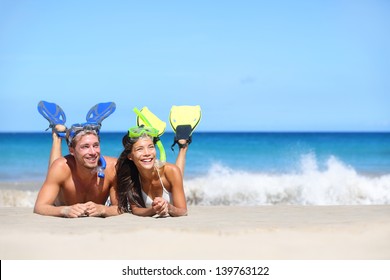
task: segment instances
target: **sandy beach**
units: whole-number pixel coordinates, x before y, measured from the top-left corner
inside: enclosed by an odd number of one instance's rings
[[[5,260],[55,259],[60,260],[85,259],[109,259],[113,260],[126,259],[189,259],[193,260],[210,259],[228,260],[233,259],[249,260],[254,259],[283,260],[390,260],[390,205],[366,206],[282,206],[239,207],[235,206],[195,206],[189,208],[189,216],[177,218],[144,218],[128,214],[107,218],[87,218],[69,219],[34,215],[31,207],[0,207],[0,259]]]

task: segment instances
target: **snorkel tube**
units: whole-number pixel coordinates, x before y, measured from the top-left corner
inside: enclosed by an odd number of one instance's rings
[[[104,178],[105,176],[104,172],[106,168],[106,162],[103,156],[100,156],[100,160],[98,161],[102,164],[101,165],[97,167],[97,174],[99,178]]]
[[[166,162],[166,155],[164,147],[159,137],[161,135],[157,136],[157,140],[156,144],[159,150],[160,154],[160,161],[162,162]],[[147,126],[152,127],[153,127],[143,114],[135,107],[133,110],[136,114]]]

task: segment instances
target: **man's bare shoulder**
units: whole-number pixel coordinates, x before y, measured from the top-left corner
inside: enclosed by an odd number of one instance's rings
[[[53,162],[49,168],[47,178],[51,180],[53,180],[57,182],[65,180],[71,176],[72,168],[73,165],[74,167],[74,160],[73,158],[65,157],[60,157]]]
[[[68,170],[72,170],[75,163],[74,158],[74,157],[70,155],[66,155],[68,156],[57,158],[52,164],[50,168],[50,169],[54,169],[58,170],[59,169],[63,171]]]

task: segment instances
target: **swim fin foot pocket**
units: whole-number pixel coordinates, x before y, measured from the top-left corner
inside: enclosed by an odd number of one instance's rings
[[[175,133],[174,141],[171,147],[172,151],[175,144],[178,144],[179,148],[182,148],[187,146],[191,143],[192,139],[192,134],[195,129],[199,123],[201,119],[201,109],[199,105],[193,106],[187,106],[172,106],[170,113],[170,123],[172,128]],[[179,143],[179,140],[185,140],[188,141],[184,144]]]
[[[58,136],[63,137],[65,137],[66,131],[60,131],[56,129],[56,125],[64,125],[65,127],[66,118],[65,114],[61,107],[54,103],[49,102],[45,101],[40,101],[37,107],[38,111],[43,117],[49,121],[49,130],[50,128],[55,132],[56,132]]]
[[[191,135],[193,130],[191,126],[192,125],[178,125],[176,128],[176,133],[174,138],[174,142],[171,147],[172,151],[174,146],[177,143],[180,149],[181,148],[186,147],[191,143],[192,139]],[[183,144],[179,143],[179,140],[186,140],[187,142]]]

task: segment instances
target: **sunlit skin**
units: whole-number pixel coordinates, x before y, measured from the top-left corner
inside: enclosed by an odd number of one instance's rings
[[[146,137],[144,138],[140,138],[133,146],[132,152],[129,156],[129,159],[134,161],[134,162],[136,166],[140,172],[140,174],[142,169],[154,171],[153,170],[156,156],[156,150],[154,145],[151,139]]]
[[[166,163],[160,172],[163,183],[168,192],[172,193],[173,201],[170,205],[162,196],[162,187],[155,167],[156,153],[156,149],[151,138],[147,137],[141,138],[133,145],[131,153],[127,157],[133,161],[140,174],[140,178],[143,191],[153,200],[152,207],[150,208],[140,208],[133,204],[131,206],[133,213],[137,215],[146,216],[154,215],[165,216],[165,215],[178,216],[186,215],[187,211],[186,202],[183,187],[183,183],[181,169],[175,165]]]
[[[98,164],[100,156],[100,144],[97,137],[93,134],[89,134],[82,137],[81,139],[74,148],[70,147],[70,153],[74,156],[76,161],[78,162],[79,166],[83,166],[85,168],[90,170],[96,168]]]
[[[131,156],[133,160],[139,171],[144,169],[143,173],[146,174],[149,170],[153,173],[156,154],[156,150],[154,145],[152,141],[148,138],[140,138],[140,140],[135,143],[133,147],[133,151]],[[163,216],[168,214],[168,202],[162,198],[162,190],[160,195],[155,197],[153,201],[152,207],[158,215]]]
[[[118,215],[116,195],[115,189],[116,183],[115,170],[116,158],[105,157],[107,165],[104,179],[100,179],[97,175],[96,168],[98,166],[100,157],[100,146],[98,137],[94,134],[79,135],[75,137],[76,141],[74,147],[69,148],[70,155],[63,157],[57,155],[61,152],[54,151],[51,155],[47,176],[38,195],[33,212],[44,215],[59,216],[73,218],[87,216],[107,216]],[[112,206],[105,206],[105,202],[110,195]],[[53,141],[53,147],[56,148],[60,147],[56,141]],[[54,135],[52,140],[56,140]]]

